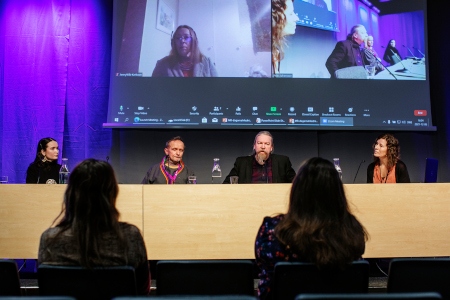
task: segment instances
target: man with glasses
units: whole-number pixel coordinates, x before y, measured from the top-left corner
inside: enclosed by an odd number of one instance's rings
[[[152,73],[152,77],[217,77],[217,72],[213,62],[200,51],[197,37],[195,31],[190,26],[184,25],[180,25],[176,30],[171,39],[171,50],[169,55],[157,61],[156,65]]]

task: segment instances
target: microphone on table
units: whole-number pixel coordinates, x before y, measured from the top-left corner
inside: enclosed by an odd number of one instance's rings
[[[359,164],[357,171],[354,178],[353,183],[355,183],[356,178],[359,172],[361,166],[365,161],[365,159],[363,159]]]
[[[388,67],[384,65],[379,57],[375,57],[380,64],[396,79],[394,80],[398,80],[398,79],[391,71]]]
[[[413,59],[417,60],[418,59],[413,53],[410,49],[410,48],[404,45],[401,45],[408,50],[411,55],[412,55]]]
[[[420,53],[423,57],[421,58],[425,58],[425,54],[423,53],[418,49],[413,46],[413,50],[414,49]]]

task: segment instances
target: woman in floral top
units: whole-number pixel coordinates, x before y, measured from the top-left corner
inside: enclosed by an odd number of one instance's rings
[[[288,212],[274,217],[265,217],[256,237],[255,248],[256,262],[259,268],[259,275],[258,296],[262,299],[271,299],[271,285],[275,264],[282,261],[297,262],[314,262],[318,267],[327,266],[343,267],[355,260],[360,259],[365,249],[365,243],[368,236],[363,226],[350,212],[342,183],[336,170],[330,161],[320,158],[311,158],[300,167],[298,174],[295,178],[292,185]]]

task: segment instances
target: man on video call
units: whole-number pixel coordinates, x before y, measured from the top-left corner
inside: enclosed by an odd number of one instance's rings
[[[256,135],[253,146],[253,155],[238,157],[235,162],[233,168],[225,179],[223,183],[230,184],[230,176],[239,176],[238,183],[291,183],[296,175],[288,156],[273,154],[274,145],[271,133],[267,131],[261,131]]]
[[[146,175],[142,181],[142,184],[184,184],[188,183],[188,176],[192,175],[182,160],[185,147],[183,142],[180,136],[176,136],[166,142],[166,145],[164,150],[165,154],[160,163],[154,165],[147,171]]]
[[[352,27],[350,32],[347,36],[346,40],[337,42],[336,46],[328,58],[326,62],[326,66],[332,78],[336,78],[335,74],[336,70],[348,67],[355,66],[364,66],[365,63],[370,64],[364,61],[361,45],[365,40],[368,36],[366,29],[363,25],[358,24]]]

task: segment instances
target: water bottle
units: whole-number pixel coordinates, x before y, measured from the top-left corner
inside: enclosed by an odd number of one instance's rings
[[[220,160],[219,158],[214,158],[213,161],[214,161],[212,171],[212,181],[214,184],[214,179],[217,178],[221,178],[222,176],[222,174],[221,169],[219,164]]]
[[[340,162],[339,158],[333,158],[335,168],[337,171],[342,182],[342,170],[340,166]]]
[[[59,171],[59,184],[67,184],[69,178],[70,172],[68,168],[68,159],[66,158],[62,158],[62,163],[61,167]]]

